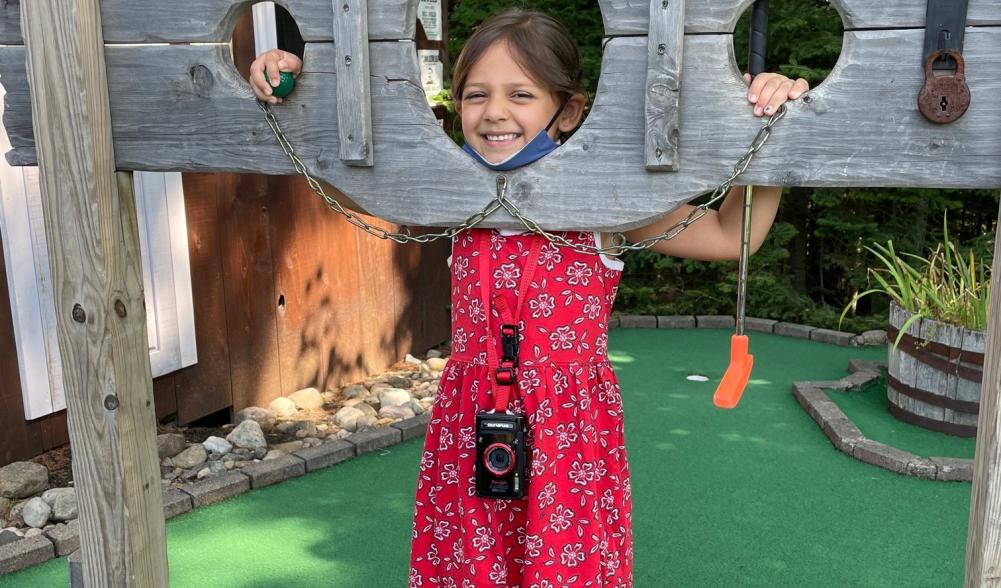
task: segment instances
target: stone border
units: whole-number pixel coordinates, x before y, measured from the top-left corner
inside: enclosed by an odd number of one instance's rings
[[[771,333],[779,335],[810,340],[842,346],[859,346],[885,343],[885,332],[881,341],[878,336],[859,334],[767,319],[745,317],[745,330]],[[663,316],[622,314],[609,317],[609,329],[620,328],[644,328],[677,329],[703,328],[710,329],[735,329],[736,323],[735,317],[731,315],[685,315]],[[875,336],[875,341],[870,340]]]
[[[255,489],[271,485],[344,462],[357,456],[376,451],[423,435],[431,415],[425,413],[381,428],[374,428],[354,433],[342,439],[333,440],[318,446],[302,449],[285,456],[256,463],[227,473],[214,476],[176,488],[166,488],[163,498],[164,515],[167,520],[197,508],[217,503]],[[79,522],[75,520],[68,524],[61,524],[41,535],[19,540],[0,546],[0,577],[61,556],[70,555],[71,575],[75,564],[78,569],[80,564],[72,558],[79,555]]]
[[[885,369],[885,362],[852,360],[849,365],[851,374],[839,380],[829,381],[795,382],[792,386],[793,394],[799,403],[817,423],[834,446],[840,451],[859,460],[897,473],[931,480],[952,481],[973,481],[973,459],[942,457],[923,457],[867,438],[830,398],[824,390],[859,391],[868,383],[883,376],[879,370]]]

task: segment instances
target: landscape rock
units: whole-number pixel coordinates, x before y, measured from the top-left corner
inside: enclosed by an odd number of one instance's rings
[[[317,389],[312,387],[308,387],[297,391],[291,394],[288,398],[294,405],[297,409],[304,410],[312,410],[321,408],[324,403],[323,397]]]
[[[385,377],[385,382],[390,386],[394,388],[408,389],[412,386],[412,382],[410,378],[397,374],[390,374]]]
[[[249,407],[236,413],[233,424],[238,425],[247,420],[252,420],[258,423],[264,432],[270,432],[274,428],[276,421],[276,415],[271,411],[267,409],[259,407]]]
[[[438,358],[442,357],[442,353],[439,351],[435,349],[430,349],[426,354],[427,358],[431,359],[434,358]]]
[[[177,467],[188,469],[194,468],[204,463],[208,457],[205,447],[200,442],[192,445],[179,454],[172,458],[173,464]]]
[[[415,417],[415,413],[408,405],[402,406],[391,406],[384,406],[380,409],[379,414],[380,417],[398,420]]]
[[[421,360],[416,358],[412,355],[408,353],[405,357],[404,361],[406,364],[417,365],[423,364]]]
[[[441,371],[444,369],[447,362],[448,361],[443,358],[438,357],[434,358],[429,357],[426,362],[426,363],[431,370],[437,371]]]
[[[26,502],[22,512],[22,517],[26,525],[38,529],[40,529],[48,523],[53,509],[40,497],[34,497]]]
[[[255,420],[245,420],[236,427],[225,439],[238,448],[249,449],[256,452],[258,449],[267,447],[267,443],[260,425]]]
[[[358,420],[366,416],[362,411],[355,407],[351,406],[346,406],[337,411],[334,417],[334,422],[343,430],[351,432],[355,431],[358,426]]]
[[[293,416],[298,412],[295,403],[290,399],[286,397],[277,397],[269,405],[269,409],[279,418],[287,418]]]
[[[230,453],[233,449],[233,445],[225,439],[217,436],[209,436],[202,444],[207,451],[218,454],[223,455]]]
[[[361,384],[352,384],[345,387],[341,392],[345,399],[352,399],[362,397],[368,394],[368,388]]]
[[[58,488],[47,491],[42,495],[42,499],[52,507],[52,512],[51,519],[55,521],[62,522],[78,518],[78,506],[76,490],[73,488]]]
[[[157,440],[158,454],[160,458],[172,458],[184,450],[187,444],[183,435],[175,433],[162,434],[157,436]]]
[[[389,406],[402,406],[408,404],[412,399],[411,394],[405,390],[397,388],[388,388],[379,391],[379,399],[380,409]]]
[[[49,472],[45,466],[32,462],[15,462],[0,468],[0,497],[17,499],[24,498],[40,493],[48,487]]]

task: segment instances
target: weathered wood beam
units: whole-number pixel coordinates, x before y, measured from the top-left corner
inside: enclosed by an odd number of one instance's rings
[[[1001,584],[1001,470],[998,466],[1001,461],[1001,419],[999,413],[999,401],[1001,397],[1001,239],[997,239],[1000,232],[995,235],[995,248],[992,272],[992,289],[988,312],[987,338],[980,403],[980,407],[968,530],[965,588],[995,588]],[[1001,228],[1001,209],[999,209],[998,227]]]
[[[847,30],[898,28],[924,28],[927,0],[893,0],[889,2],[874,2],[870,0],[831,0],[831,4],[839,10]],[[741,15],[749,8],[754,0],[688,0],[686,23],[686,33],[732,32]],[[597,0],[601,6],[606,36],[647,34],[649,10],[648,0]],[[1001,24],[1001,6],[994,0],[970,0],[967,24],[971,26],[995,26]]]
[[[372,136],[372,113],[370,95],[370,63],[368,33],[367,0],[332,0],[334,8],[334,36],[336,53],[334,63],[337,76],[337,111],[340,159],[347,165],[364,167],[373,165]]]
[[[841,186],[908,186],[986,188],[1001,186],[1001,145],[995,132],[1001,127],[1001,78],[1001,27],[968,27],[966,34],[967,79],[974,97],[969,113],[954,124],[942,126],[926,122],[916,109],[915,98],[924,80],[920,67],[901,68],[900,55],[921,55],[923,30],[861,31],[846,33],[843,55],[827,81],[810,92],[810,100],[794,103],[742,180],[760,185]],[[613,39],[606,45],[596,101],[582,128],[559,150],[531,166],[510,174],[512,198],[532,217],[552,229],[623,228],[650,221],[719,183],[743,154],[763,121],[752,116],[745,97],[746,87],[734,64],[731,35],[686,35],[681,99],[681,171],[669,174],[649,174],[644,169],[647,42],[643,37]],[[346,167],[339,160],[334,44],[307,43],[304,72],[292,97],[275,110],[292,143],[311,170],[377,216],[402,224],[451,225],[480,210],[495,194],[494,174],[477,165],[448,139],[426,104],[414,45],[410,42],[370,43],[374,157],[379,163],[371,168]],[[247,84],[232,66],[228,46],[107,47],[117,169],[232,171],[289,174],[295,173],[267,126]],[[0,79],[8,90],[4,121],[14,147],[8,159],[17,165],[34,162],[21,48],[0,48]],[[516,227],[515,221],[498,214],[486,226]]]
[[[647,48],[647,72],[645,102],[646,126],[645,168],[649,171],[677,171],[679,163],[678,143],[679,139],[679,105],[684,42],[685,0],[650,0],[650,25]]]
[[[247,0],[102,0],[105,42],[112,43],[185,42],[228,42],[236,15],[249,4]],[[832,0],[832,4],[839,9],[847,29],[918,28],[924,27],[926,0],[894,0],[890,2],[873,2],[869,0]],[[415,34],[417,0],[369,0],[370,40],[413,39]],[[731,32],[740,16],[753,0],[688,0],[686,33]],[[648,28],[649,0],[598,0],[602,10],[607,36],[646,34]],[[333,28],[331,4],[325,0],[280,0],[295,19],[306,41],[330,41]],[[22,44],[18,15],[20,0],[8,0],[0,4],[0,45]],[[995,0],[970,0],[968,22],[970,26],[1001,25],[1001,9]]]
[[[23,19],[39,162],[44,219],[57,311],[56,320],[81,525],[80,529],[85,584],[89,587],[120,586],[168,586],[166,547],[143,293],[137,220],[130,173],[116,174],[98,0],[33,0],[24,5]]]

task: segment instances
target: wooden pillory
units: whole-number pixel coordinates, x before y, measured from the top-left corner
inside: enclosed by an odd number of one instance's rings
[[[0,7],[0,79],[6,91],[4,122],[13,148],[7,157],[13,165],[39,164],[71,435],[80,505],[84,573],[87,586],[167,586],[168,580],[134,210],[130,170],[232,171],[290,175],[295,171],[269,129],[249,87],[233,66],[228,41],[244,0],[33,0],[20,4],[12,0]],[[732,29],[751,0],[600,0],[607,37],[598,92],[587,121],[565,146],[532,166],[508,173],[508,197],[527,215],[549,229],[622,229],[642,225],[715,186],[741,156],[762,123],[749,114],[732,50]],[[915,101],[925,77],[921,66],[926,0],[833,0],[845,23],[843,54],[828,79],[795,104],[741,181],[752,184],[798,186],[912,186],[965,188],[1001,188],[1001,77],[1001,5],[995,0],[969,0],[964,52],[973,105],[963,118],[943,127],[923,120]],[[274,110],[291,141],[314,175],[330,183],[372,214],[405,225],[454,226],[496,197],[496,175],[473,162],[446,137],[428,107],[421,85],[415,46],[416,0],[290,0],[282,3],[294,17],[306,42],[304,71],[290,100]],[[1001,573],[1001,430],[997,407],[1001,360],[1001,321],[990,321],[967,549],[966,586],[996,586]],[[514,228],[516,221],[499,210],[483,226]],[[1001,288],[994,288],[989,315],[1001,313]],[[1001,243],[993,270],[1001,276]]]

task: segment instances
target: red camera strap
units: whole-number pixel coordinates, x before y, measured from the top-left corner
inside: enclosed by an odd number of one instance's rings
[[[490,376],[488,381],[494,396],[496,412],[506,412],[511,391],[518,384],[515,369],[517,365],[516,361],[504,361],[498,358],[497,337],[491,326],[491,307],[497,308],[504,326],[511,325],[517,326],[526,293],[534,275],[545,239],[538,235],[533,235],[532,245],[519,282],[515,310],[513,314],[505,298],[499,294],[491,295],[490,250],[491,244],[490,231],[481,229],[478,233],[479,245],[481,295],[486,319],[488,368]]]

